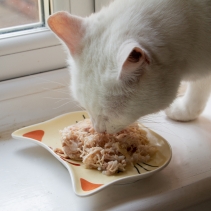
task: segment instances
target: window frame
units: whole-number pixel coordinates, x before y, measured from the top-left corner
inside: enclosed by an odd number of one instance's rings
[[[39,15],[39,19],[41,19],[37,22],[27,24],[12,26],[4,28],[0,28],[0,36],[5,33],[7,37],[8,35],[8,33],[19,31],[23,30],[36,28],[41,27],[42,27],[45,21],[44,20],[44,13],[45,15],[44,9],[45,7],[49,7],[49,3],[48,1],[44,3],[43,2],[42,0],[38,0],[38,4],[39,12],[38,10]]]
[[[24,76],[57,69],[63,68],[67,66],[64,52],[60,42],[56,37],[49,29],[47,25],[44,27],[22,31],[5,34],[0,36],[0,77],[0,81],[2,81]],[[44,11],[45,15],[44,18],[45,24],[50,12],[53,13],[57,11],[67,11],[73,14],[83,16],[87,16],[93,12],[94,12],[94,0],[86,0],[84,3],[84,0],[43,0],[44,6]],[[80,9],[83,3],[83,10]]]
[[[95,12],[98,12],[102,7],[107,5],[114,0],[95,0]]]

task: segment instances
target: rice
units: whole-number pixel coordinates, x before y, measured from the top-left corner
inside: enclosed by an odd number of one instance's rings
[[[69,126],[60,131],[61,137],[62,145],[65,155],[71,159],[80,161],[84,162],[85,168],[101,170],[104,175],[112,175],[116,173],[125,171],[127,165],[150,161],[150,160],[157,150],[156,146],[152,146],[149,142],[146,136],[146,132],[140,128],[137,122],[131,125],[117,134],[98,133],[94,130],[92,125],[90,119],[85,120],[81,121],[74,125]]]

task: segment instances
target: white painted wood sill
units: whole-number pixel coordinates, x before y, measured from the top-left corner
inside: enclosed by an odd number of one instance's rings
[[[155,211],[164,210],[171,211],[178,210],[195,211],[199,210],[206,211],[211,210],[211,99],[210,99],[204,112],[197,120],[187,123],[174,122],[167,119],[163,113],[155,114],[150,117],[151,122],[144,122],[144,124],[154,130],[166,139],[171,144],[173,152],[173,156],[172,160],[167,168],[152,177],[144,179],[132,184],[111,186],[97,194],[89,197],[83,198],[78,197],[73,193],[71,181],[67,170],[48,152],[39,146],[25,141],[21,141],[13,140],[10,135],[12,131],[21,127],[37,123],[67,112],[79,110],[75,103],[59,98],[68,98],[68,91],[69,75],[66,69],[59,70],[34,76],[30,76],[0,83],[0,189],[0,210],[19,211],[37,210],[46,211],[50,210],[75,211],[101,211],[105,210],[116,211],[137,211],[146,210]]]

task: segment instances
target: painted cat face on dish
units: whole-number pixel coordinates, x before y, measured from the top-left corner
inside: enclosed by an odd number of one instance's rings
[[[147,132],[147,137],[152,145],[157,146],[158,151],[156,153],[153,157],[152,160],[147,163],[137,163],[128,167],[126,171],[117,173],[116,175],[111,176],[107,176],[103,174],[98,170],[90,169],[85,168],[82,162],[70,159],[61,152],[62,147],[61,136],[59,132],[62,129],[66,127],[74,124],[89,117],[85,111],[78,112],[74,112],[62,115],[50,120],[34,125],[20,129],[16,131],[11,136],[16,139],[25,140],[33,142],[43,147],[47,150],[61,162],[68,170],[71,176],[70,178],[72,181],[72,187],[75,193],[80,196],[88,196],[102,190],[110,185],[115,184],[128,184],[147,177],[154,174],[158,172],[164,168],[169,164],[172,155],[171,148],[167,141],[159,135],[148,129],[144,126],[140,125],[140,127]]]
[[[158,1],[116,0],[110,6],[87,18],[76,17],[64,12],[60,12],[53,15],[48,19],[49,26],[64,43],[69,56],[68,62],[70,66],[71,82],[71,91],[76,99],[89,113],[95,128],[98,132],[104,132],[113,133],[119,131],[142,116],[153,113],[165,108],[173,101],[176,96],[177,90],[181,80],[186,75],[184,69],[189,61],[183,59],[187,57],[196,34],[192,33],[192,41],[189,37],[190,32],[193,30],[186,21],[184,14],[181,13],[181,7],[184,6],[182,1],[174,2],[176,1]],[[179,25],[179,30],[174,26]],[[189,60],[193,63],[193,57]]]

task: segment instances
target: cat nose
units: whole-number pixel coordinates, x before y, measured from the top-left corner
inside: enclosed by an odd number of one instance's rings
[[[107,132],[106,131],[106,127],[105,120],[102,116],[98,116],[96,119],[92,118],[91,118],[93,126],[96,132],[101,133]]]

